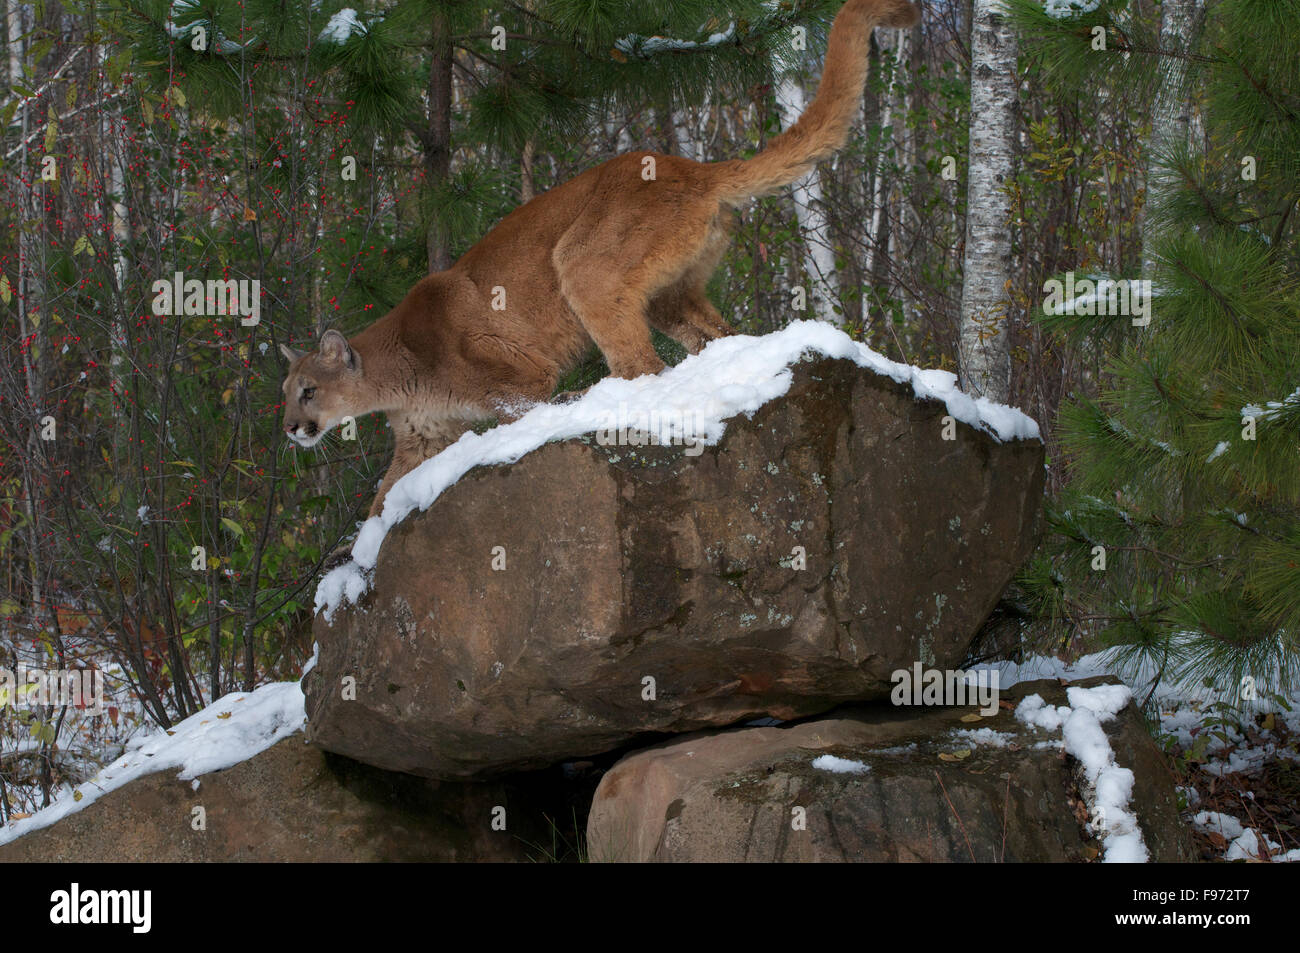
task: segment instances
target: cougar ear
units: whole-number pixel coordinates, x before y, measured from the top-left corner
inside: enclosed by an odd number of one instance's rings
[[[344,367],[350,370],[357,370],[359,366],[359,358],[355,351],[351,348],[346,338],[337,330],[329,329],[322,336],[319,347],[320,357],[323,364]]]
[[[283,343],[278,346],[282,354],[291,364],[306,354],[306,351],[294,349]]]

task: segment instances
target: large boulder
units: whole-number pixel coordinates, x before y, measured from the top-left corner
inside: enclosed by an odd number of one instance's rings
[[[1076,761],[1063,753],[1060,738],[1020,723],[1007,708],[979,722],[968,721],[972,708],[898,708],[856,705],[834,715],[785,727],[761,727],[690,735],[627,755],[602,777],[588,817],[588,850],[591,861],[713,862],[776,861],[1064,862],[1100,859],[1105,847],[1086,826],[1101,819]],[[1134,773],[1129,809],[1136,816],[1150,860],[1183,862],[1195,859],[1166,764],[1132,702],[1105,729],[1116,764]],[[1036,692],[1050,705],[1066,705],[1066,688],[1054,681],[1017,685],[1012,702]]]
[[[204,774],[192,781],[177,780],[174,769],[140,777],[52,825],[0,845],[0,862],[232,862],[520,861],[550,859],[556,832],[543,818],[539,803],[561,819],[567,814],[559,800],[548,804],[554,785],[539,777],[479,785],[438,782],[382,771],[322,753],[297,734],[228,769]],[[203,807],[203,828],[195,830],[195,807]]]
[[[943,401],[917,399],[911,388],[841,358],[798,363],[788,394],[728,423],[724,437],[697,456],[680,446],[602,446],[592,437],[548,443],[509,466],[478,467],[389,531],[378,553],[371,587],[357,603],[315,620],[320,660],[304,681],[311,740],[322,748],[381,767],[443,779],[479,778],[609,751],[642,736],[721,726],[765,715],[788,719],[821,713],[843,702],[887,696],[892,672],[914,664],[953,669],[1034,542],[1043,481],[1043,446],[1037,439],[1001,442],[980,429],[953,421]]]

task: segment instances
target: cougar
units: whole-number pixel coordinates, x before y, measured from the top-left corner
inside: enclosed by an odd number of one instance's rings
[[[325,331],[313,353],[280,346],[290,365],[285,384],[284,431],[298,447],[312,447],[345,418],[384,411],[395,434],[395,454],[368,512],[377,515],[390,488],[404,474],[457,439],[475,421],[494,416],[505,423],[552,395],[559,379],[595,342],[614,376],[629,378],[660,372],[664,366],[651,345],[652,327],[694,352],[731,331],[704,291],[725,250],[734,210],[743,201],[772,193],[800,178],[845,143],[866,80],[871,29],[876,26],[910,27],[919,13],[909,0],[848,0],[833,22],[817,97],[796,122],[752,159],[703,163],[667,154],[636,152],[618,156],[537,197],[510,213],[451,267],[421,279],[394,309],[349,339],[336,330]]]

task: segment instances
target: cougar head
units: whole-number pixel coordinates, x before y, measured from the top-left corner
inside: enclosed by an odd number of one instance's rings
[[[360,354],[352,349],[345,337],[336,330],[328,330],[323,335],[317,350],[312,352],[299,351],[282,344],[280,350],[291,363],[282,388],[285,395],[284,430],[291,441],[303,448],[312,447],[347,416],[357,417],[365,413],[361,389],[363,380]]]

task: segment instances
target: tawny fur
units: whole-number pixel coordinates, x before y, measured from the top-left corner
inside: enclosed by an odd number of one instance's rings
[[[285,431],[300,445],[310,446],[344,418],[384,411],[395,433],[395,455],[369,512],[376,515],[395,480],[458,438],[474,420],[492,416],[507,420],[551,396],[559,379],[595,342],[615,376],[632,378],[664,369],[651,344],[651,327],[662,331],[694,353],[731,330],[705,295],[705,286],[727,248],[733,210],[744,200],[778,191],[844,145],[865,84],[871,29],[876,26],[911,26],[919,15],[909,0],[848,0],[832,26],[818,95],[797,122],[752,159],[707,163],[642,151],[616,157],[537,197],[508,215],[449,269],[422,278],[395,309],[349,340],[331,330],[311,354],[283,349],[292,362],[285,383]],[[653,157],[654,179],[643,178],[646,157]],[[504,309],[492,305],[504,292]]]

